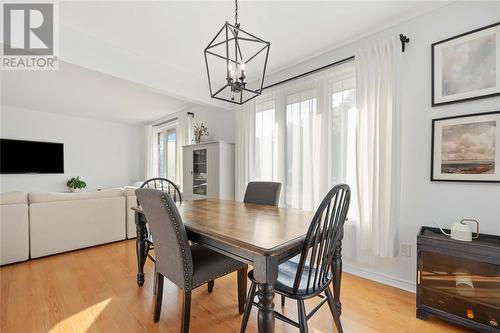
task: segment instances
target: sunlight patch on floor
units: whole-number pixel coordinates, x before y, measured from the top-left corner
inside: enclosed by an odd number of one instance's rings
[[[65,332],[69,329],[68,328],[73,326],[72,322],[74,321],[78,322],[78,324],[74,331],[85,332],[93,325],[94,321],[82,321],[77,318],[84,316],[85,311],[92,314],[93,318],[98,319],[99,314],[101,314],[112,300],[112,298],[107,299],[86,308],[77,313],[74,314],[56,324],[48,333]]]

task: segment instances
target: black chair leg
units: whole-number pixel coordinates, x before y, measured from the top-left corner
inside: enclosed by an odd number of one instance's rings
[[[163,289],[164,278],[162,274],[158,273],[157,272],[156,281],[156,296],[154,312],[154,322],[158,322],[160,317],[162,303]]]
[[[238,270],[237,273],[238,298],[238,303],[239,313],[243,315],[245,308],[246,295],[247,289],[247,274],[248,266],[245,265],[245,267]]]
[[[281,295],[281,306],[284,307],[285,305],[285,296]]]
[[[308,333],[307,318],[306,310],[305,309],[305,305],[303,300],[299,300],[297,301],[298,305],[298,309],[299,325],[299,329],[300,333]]]
[[[342,325],[341,324],[339,315],[337,311],[337,307],[335,305],[334,299],[330,289],[328,286],[325,290],[325,296],[326,294],[328,304],[334,320],[337,330],[339,333],[343,333]]]
[[[240,329],[240,333],[244,333],[246,329],[251,311],[253,306],[253,301],[255,297],[256,289],[256,284],[252,281],[250,288],[246,302],[246,303],[242,320],[241,328]]]
[[[153,290],[153,295],[156,295],[157,291],[156,288],[157,290],[157,281],[158,279],[156,267],[156,263],[154,263],[154,273]]]
[[[207,285],[208,289],[207,287],[209,293],[212,293],[213,292],[214,284],[214,280],[212,280],[208,282]]]
[[[190,316],[191,304],[191,291],[185,291],[184,294],[183,298],[182,317],[181,329],[181,333],[189,333]]]

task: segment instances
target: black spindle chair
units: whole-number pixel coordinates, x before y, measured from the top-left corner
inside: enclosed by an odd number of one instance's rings
[[[279,265],[278,270],[278,277],[275,287],[275,293],[296,300],[298,305],[299,321],[297,322],[275,311],[276,318],[299,328],[301,333],[308,333],[307,322],[326,301],[329,306],[338,332],[343,332],[340,320],[340,308],[335,302],[329,286],[333,279],[333,274],[339,274],[336,278],[340,282],[341,269],[340,260],[340,244],[343,234],[343,227],[345,223],[350,201],[350,187],[345,184],[340,184],[331,189],[320,204],[312,220],[298,261],[293,258]],[[240,333],[245,332],[252,306],[257,304],[253,301],[255,296],[257,284],[251,271],[248,275],[250,280],[252,281],[243,318]],[[321,301],[310,313],[306,313],[304,300],[317,296],[322,297]],[[340,291],[340,284],[334,287],[338,300]]]
[[[145,181],[139,188],[156,189],[169,194],[175,203],[182,203],[182,196],[179,187],[172,181],[168,179],[164,178],[152,178]],[[148,228],[146,228],[146,235],[144,235],[145,243],[146,245],[145,256],[155,263],[155,270],[153,286],[153,294],[156,294],[156,281],[157,277],[156,270],[156,261],[154,256],[149,251],[154,250],[154,246],[152,237],[150,232]],[[137,199],[137,204],[140,205],[139,201]]]

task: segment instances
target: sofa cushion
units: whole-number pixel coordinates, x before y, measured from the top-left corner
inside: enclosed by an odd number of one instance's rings
[[[28,194],[25,192],[20,191],[16,191],[12,192],[0,193],[0,204],[2,205],[15,204],[27,204],[28,200]]]
[[[135,186],[127,186],[125,187],[124,188],[124,195],[127,196],[135,196],[136,194],[135,195],[135,190],[139,188]]]
[[[92,192],[67,193],[47,192],[29,192],[29,203],[34,203],[60,201],[81,200],[101,198],[116,197],[123,196],[124,192],[123,189],[118,188],[114,189],[111,189]]]

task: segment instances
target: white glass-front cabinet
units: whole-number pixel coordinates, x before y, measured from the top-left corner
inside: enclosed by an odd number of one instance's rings
[[[183,193],[186,200],[210,198],[214,198],[230,200],[234,200],[234,144],[229,142],[217,141],[183,146]]]

